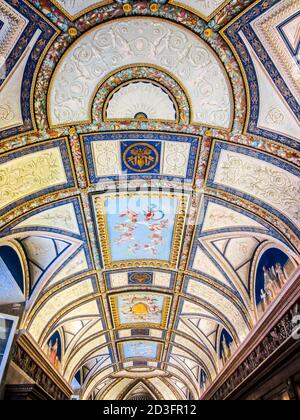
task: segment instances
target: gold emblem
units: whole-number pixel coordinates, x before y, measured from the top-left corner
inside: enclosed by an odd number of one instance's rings
[[[210,28],[209,28],[204,31],[204,35],[206,38],[210,38],[213,34],[213,30]]]
[[[69,134],[72,136],[76,135],[77,133],[76,129],[73,127],[69,129]]]
[[[143,283],[150,281],[151,281],[151,276],[147,273],[134,273],[131,277],[131,281],[134,281],[142,284]]]
[[[123,155],[123,161],[127,168],[133,171],[138,172],[148,172],[156,167],[159,161],[159,154],[157,150],[152,146],[146,143],[138,143],[130,146],[126,149]]]
[[[159,4],[155,3],[152,3],[150,6],[150,8],[151,12],[156,13],[158,12],[160,8]]]
[[[127,3],[123,5],[123,10],[125,13],[129,13],[131,12],[133,8],[131,7],[133,6],[128,3]]]
[[[77,36],[78,32],[76,28],[75,27],[71,27],[70,29],[69,27],[68,34],[72,37],[73,37]]]

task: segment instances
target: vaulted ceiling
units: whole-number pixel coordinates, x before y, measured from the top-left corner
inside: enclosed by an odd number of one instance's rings
[[[300,194],[299,170],[300,130],[300,0],[193,0],[150,2],[123,2],[87,0],[0,0],[0,246],[12,246],[22,261],[26,307],[21,327],[37,344],[68,383],[80,388],[82,399],[129,399],[137,395],[147,395],[157,399],[197,399],[223,368],[225,349],[235,352],[260,318],[257,295],[258,268],[262,255],[273,248],[286,257],[290,274],[299,264]],[[7,283],[1,285],[8,297],[12,293]]]

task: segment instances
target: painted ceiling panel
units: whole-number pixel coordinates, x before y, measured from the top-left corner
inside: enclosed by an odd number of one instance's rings
[[[59,147],[38,151],[32,153],[20,154],[20,158],[16,155],[7,159],[2,157],[0,163],[0,170],[5,178],[2,182],[0,193],[0,208],[3,209],[20,200],[41,191],[64,185],[67,183],[67,178]]]
[[[5,84],[2,87],[0,91],[0,131],[11,128],[16,126],[20,126],[24,123],[23,119],[21,98],[22,92],[22,82],[26,66],[33,48],[40,35],[40,31],[37,31],[30,42],[27,49],[17,65],[16,71],[12,73],[10,78],[7,79]],[[1,73],[1,67],[0,69],[0,75]]]
[[[225,5],[229,3],[229,1],[227,0],[177,0],[171,0],[171,4],[175,4],[193,11],[197,14],[204,17],[204,18],[208,19],[218,12],[222,6],[224,7]]]
[[[50,95],[50,118],[53,126],[76,123],[90,120],[89,102],[93,96],[100,80],[104,79],[114,70],[126,66],[145,63],[159,67],[172,74],[178,79],[184,78],[184,86],[190,97],[194,109],[193,120],[198,123],[226,128],[230,128],[232,116],[232,109],[231,105],[232,97],[225,71],[209,47],[199,39],[195,38],[191,32],[184,30],[179,26],[166,22],[162,25],[158,19],[140,19],[138,20],[126,19],[99,29],[94,30],[80,39],[75,47],[67,52],[55,74]],[[202,90],[210,91],[210,100],[203,99]],[[209,81],[206,76],[209,68],[214,79]],[[71,73],[72,79],[68,78]]]
[[[29,330],[34,338],[39,341],[42,333],[49,323],[49,320],[57,314],[57,308],[62,308],[70,304],[75,303],[79,299],[95,294],[95,286],[91,279],[80,281],[80,282],[76,284],[66,288],[59,293],[54,294],[54,296],[50,297],[45,305],[40,309],[31,323]]]
[[[121,176],[131,179],[162,179],[173,180],[179,182],[193,183],[194,179],[200,143],[200,139],[194,136],[165,134],[163,135],[158,133],[149,136],[149,133],[139,133],[138,137],[135,133],[115,133],[113,134],[107,134],[87,135],[83,136],[83,141],[87,158],[86,164],[89,177],[91,183],[96,183],[108,178],[110,180],[116,180]]]
[[[158,193],[152,192],[151,194],[145,193],[132,194],[128,193],[119,193],[117,197],[113,194],[97,195],[94,199],[94,203],[99,237],[105,268],[115,268],[124,264],[129,265],[135,265],[134,261],[147,261],[150,266],[154,264],[160,267],[171,268],[176,268],[179,254],[181,236],[183,231],[189,196],[175,193]]]
[[[299,72],[299,63],[295,59],[297,55],[291,51],[288,41],[297,48],[299,44],[299,33],[296,31],[300,23],[296,21],[299,16],[299,12],[300,2],[296,0],[288,0],[279,2],[255,20],[251,24],[256,34],[264,45],[267,50],[269,55],[283,77],[297,101],[300,103]],[[294,32],[290,33],[291,38],[287,40],[283,35],[280,29],[285,26],[287,28],[286,24],[295,26]]]
[[[257,57],[251,46],[245,37],[241,33],[241,36],[246,45],[253,62],[257,76],[260,95],[260,107],[258,123],[258,127],[270,131],[277,131],[278,133],[298,140],[298,135],[300,126],[299,121],[282,97],[280,93],[260,61]]]
[[[42,211],[33,216],[28,218],[24,221],[16,225],[14,229],[18,229],[36,227],[41,227],[58,229],[73,233],[79,235],[80,233],[77,219],[74,206],[73,204],[67,204],[65,205],[59,205],[53,209],[53,207],[49,210]]]
[[[246,216],[241,213],[236,209],[226,207],[226,203],[220,204],[222,203],[209,202],[207,208],[204,223],[203,222],[202,232],[213,231],[213,230],[217,231],[221,229],[248,227],[253,228],[263,229],[264,227],[251,218]]]
[[[25,1],[0,0],[0,206],[0,261],[11,273],[1,272],[0,302],[23,297],[11,259],[4,247],[12,247],[20,260],[24,282],[25,311],[20,330],[31,335],[60,376],[75,386],[82,399],[124,399],[144,393],[155,399],[198,399],[224,368],[224,336],[230,355],[234,354],[265,311],[263,298],[273,284],[274,295],[289,284],[289,278],[300,264],[299,138],[299,52],[299,0],[225,0],[173,0],[155,3],[130,1],[128,6],[114,1],[33,0]]]
[[[251,196],[260,201],[263,206],[274,208],[278,212],[290,219],[295,226],[299,227],[299,212],[300,202],[298,202],[300,184],[299,181],[299,173],[298,169],[280,164],[280,161],[271,159],[267,160],[263,154],[254,153],[250,156],[241,148],[236,150],[223,144],[217,144],[215,148],[215,158],[218,153],[218,158],[215,165],[212,165],[209,180],[209,185],[215,185],[226,190],[238,190],[244,197]]]

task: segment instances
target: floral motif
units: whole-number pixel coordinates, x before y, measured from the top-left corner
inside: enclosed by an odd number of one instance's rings
[[[288,214],[299,223],[300,221],[300,181],[295,182],[285,171],[277,169],[269,165],[254,164],[253,159],[248,163],[243,159],[237,156],[233,156],[227,155],[227,159],[223,163],[221,169],[221,182],[244,191],[249,192],[253,195],[258,197],[266,202],[270,202],[275,206]]]
[[[1,104],[0,107],[0,120],[6,121],[10,121],[14,119],[15,115],[11,107],[11,106],[5,104]]]
[[[159,21],[142,18],[135,20],[128,18],[120,23],[111,22],[106,29],[110,37],[110,48],[99,48],[99,38],[103,40],[103,28],[99,36],[97,28],[82,36],[76,47],[70,48],[67,54],[63,57],[54,77],[49,94],[50,117],[53,125],[58,125],[74,123],[89,120],[89,101],[98,85],[99,81],[121,66],[135,65],[141,62],[146,62],[154,66],[162,66],[180,79],[188,72],[187,76],[182,83],[189,94],[192,107],[193,119],[195,123],[217,126],[227,129],[231,126],[232,111],[231,102],[231,92],[228,86],[227,75],[225,70],[214,55],[210,47],[202,41],[193,37],[191,33],[179,27],[177,28],[166,21],[162,25]],[[91,72],[92,63],[100,61],[104,64],[96,78]],[[199,95],[200,91],[193,86],[201,79],[207,96]],[[69,67],[71,63],[75,64],[75,73],[71,78],[65,70]],[[64,101],[59,100],[60,93],[63,89],[67,94]],[[209,88],[205,89],[208,84]]]
[[[65,183],[66,177],[60,158],[60,155],[57,149],[51,149],[47,151],[37,152],[31,155],[23,157],[1,165],[0,168],[0,205],[2,208],[11,203],[25,196],[51,186]]]

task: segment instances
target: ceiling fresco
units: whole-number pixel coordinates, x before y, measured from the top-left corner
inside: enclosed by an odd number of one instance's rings
[[[199,399],[225,366],[300,264],[300,68],[300,0],[193,0],[141,2],[50,0],[0,0],[0,301],[26,301],[26,307],[21,329],[41,350],[52,366],[85,399],[130,399],[133,395],[145,394],[154,399]],[[24,279],[11,268],[8,246],[20,260]]]

